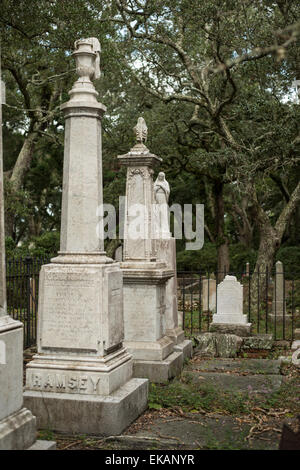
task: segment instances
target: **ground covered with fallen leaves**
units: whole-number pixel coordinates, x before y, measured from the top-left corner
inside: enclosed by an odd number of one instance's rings
[[[300,413],[300,370],[292,365],[282,365],[279,360],[265,359],[204,359],[196,353],[192,360],[187,363],[181,376],[165,384],[150,384],[149,409],[126,429],[122,435],[106,437],[100,436],[68,435],[46,431],[39,431],[39,438],[57,441],[57,450],[101,450],[144,449],[148,450],[163,449],[197,450],[206,449],[278,449],[284,421],[297,433],[299,423],[297,417]]]

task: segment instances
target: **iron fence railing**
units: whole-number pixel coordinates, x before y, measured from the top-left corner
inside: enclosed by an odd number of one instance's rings
[[[300,327],[300,279],[284,271],[280,273],[258,270],[258,272],[252,272],[226,273],[236,276],[239,282],[243,283],[243,313],[247,314],[253,333],[273,333],[274,339],[293,340],[295,329]],[[6,264],[7,276],[7,296],[8,314],[24,323],[24,349],[36,345],[37,329],[39,274],[42,265],[49,263],[50,257],[27,257],[22,259],[8,259]],[[224,272],[211,272],[203,270],[199,271],[181,271],[177,272],[178,308],[182,324],[186,333],[192,335],[199,332],[208,331],[213,315],[217,311],[218,297],[218,291],[217,286],[225,276]]]
[[[7,304],[8,314],[15,319],[24,322],[24,349],[28,348],[36,344],[37,318],[39,278],[39,273],[42,265],[49,262],[49,258],[45,257],[41,258],[29,257],[22,259],[8,259],[6,263],[7,298]]]
[[[243,286],[243,313],[247,315],[249,323],[252,323],[252,330],[253,334],[266,333],[272,333],[275,340],[293,340],[295,328],[300,327],[300,280],[291,273],[283,271],[279,273],[274,270],[260,270],[250,273],[243,272],[235,273],[196,271],[181,271],[177,272],[178,300],[178,309],[182,317],[181,321],[185,332],[192,335],[199,332],[208,331],[213,314],[217,312],[218,298],[218,284],[222,281],[226,274],[234,275]]]

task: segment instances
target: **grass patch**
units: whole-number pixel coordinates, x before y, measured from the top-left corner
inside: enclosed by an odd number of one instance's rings
[[[257,311],[250,311],[250,321],[252,324],[252,335],[259,334],[273,334],[274,339],[279,340],[284,340],[282,339],[291,340],[292,338],[292,333],[293,325],[291,321],[286,321],[284,326],[277,318],[276,323],[269,318],[266,320],[266,312],[262,310],[258,313]],[[194,308],[186,307],[184,318],[184,330],[187,337],[189,333],[192,336],[198,333],[209,331],[209,327],[212,322],[212,312],[204,312]],[[294,315],[294,330],[299,322],[299,315]],[[248,310],[244,308],[244,313],[248,315]],[[287,315],[292,312],[286,312]],[[268,313],[272,313],[270,310]]]
[[[233,436],[231,431],[227,429],[224,434],[224,436],[222,440],[216,438],[214,434],[211,429],[207,429],[206,437],[206,441],[204,445],[201,449],[210,450],[240,450],[246,448],[245,441],[246,436],[248,431],[242,431],[239,437]]]
[[[180,380],[176,379],[168,384],[151,384],[149,394],[149,407],[153,409],[170,408],[176,409],[180,408],[184,412],[197,412],[201,411],[212,412],[226,412],[234,415],[248,412],[248,394],[240,392],[223,392],[210,385],[205,384],[200,386],[194,383],[186,376]]]
[[[193,373],[185,373],[180,379],[178,378],[166,384],[151,384],[149,394],[149,407],[153,409],[161,409],[165,408],[174,409],[180,409],[184,412],[218,412],[238,416],[236,415],[246,414],[250,412],[253,407],[261,406],[267,410],[282,408],[291,410],[292,414],[300,412],[300,388],[299,377],[291,377],[281,384],[281,388],[277,391],[267,394],[252,394],[247,391],[240,392],[234,391],[224,391],[210,384],[201,384],[193,382]]]
[[[41,440],[51,441],[55,441],[55,435],[53,431],[49,430],[40,430],[38,433],[38,439]]]
[[[284,382],[279,390],[272,393],[265,399],[264,404],[264,408],[271,409],[275,408],[284,407],[290,410],[295,413],[300,413],[300,385],[298,377],[294,377]]]

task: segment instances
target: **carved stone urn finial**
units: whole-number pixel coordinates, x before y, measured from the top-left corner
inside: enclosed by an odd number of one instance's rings
[[[80,39],[74,42],[75,51],[71,54],[75,57],[76,63],[76,70],[80,78],[85,81],[88,81],[96,79],[100,77],[100,53],[101,49],[100,44],[97,38],[90,38],[86,39]]]
[[[95,89],[92,81],[100,77],[100,57],[101,47],[97,38],[88,38],[86,39],[80,39],[74,42],[74,47],[75,49],[72,55],[74,56],[76,63],[76,71],[79,76],[72,89],[69,93],[72,100],[81,101],[86,99],[94,101],[98,94]]]

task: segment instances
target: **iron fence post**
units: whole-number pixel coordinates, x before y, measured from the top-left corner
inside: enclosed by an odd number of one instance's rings
[[[26,332],[25,345],[29,347],[30,345],[31,347],[31,310],[30,299],[31,295],[30,280],[31,268],[33,261],[33,259],[29,256],[25,258],[26,270],[26,318],[25,315],[26,321]]]

